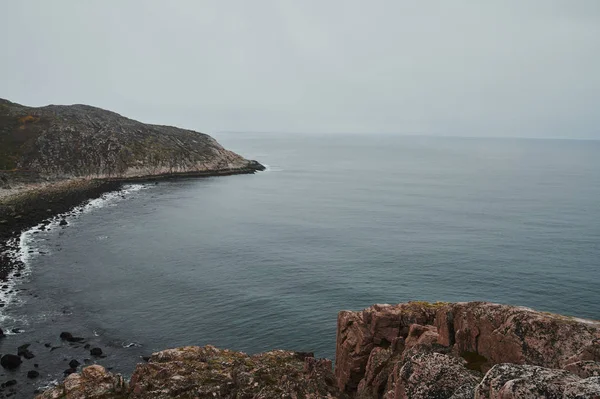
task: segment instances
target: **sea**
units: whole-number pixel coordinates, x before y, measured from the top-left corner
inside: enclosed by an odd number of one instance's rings
[[[108,194],[67,217],[67,227],[54,223],[48,231],[31,230],[22,234],[20,255],[27,265],[0,313],[1,328],[17,337],[9,345],[32,342],[42,376],[37,385],[62,377],[59,368],[72,358],[88,363],[98,361],[128,375],[143,356],[161,349],[187,345],[210,345],[252,353],[278,348],[314,352],[316,356],[335,358],[336,317],[340,310],[359,310],[377,303],[398,303],[408,301],[494,301],[585,318],[600,319],[600,141],[436,137],[371,134],[330,134],[222,133],[214,136],[227,148],[267,165],[267,170],[256,174],[166,181],[155,184],[132,184],[122,192]],[[59,341],[61,331],[68,331],[101,348],[107,357],[92,360],[84,348]],[[3,341],[0,351],[16,350]],[[10,372],[4,370],[1,378],[10,378]]]

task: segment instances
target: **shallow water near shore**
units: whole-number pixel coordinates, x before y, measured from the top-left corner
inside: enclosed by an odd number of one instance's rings
[[[336,315],[341,309],[360,309],[375,303],[396,303],[410,300],[445,301],[481,300],[528,306],[541,310],[600,320],[600,154],[600,141],[447,138],[341,135],[217,134],[216,138],[226,147],[269,166],[266,173],[162,182],[124,193],[70,219],[68,226],[26,235],[28,272],[17,302],[2,309],[6,327],[25,329],[12,343],[39,342],[39,364],[49,363],[43,380],[57,378],[55,364],[65,358],[86,358],[84,349],[62,344],[60,360],[53,360],[41,344],[67,330],[103,348],[108,357],[99,361],[128,373],[144,354],[167,347],[209,344],[253,353],[275,348],[316,352],[317,356],[334,358]],[[1,353],[10,351],[4,341]]]

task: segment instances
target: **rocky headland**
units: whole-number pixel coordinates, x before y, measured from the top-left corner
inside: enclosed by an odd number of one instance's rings
[[[237,154],[224,148],[209,135],[176,127],[145,124],[106,110],[85,105],[51,105],[34,108],[0,99],[0,279],[6,279],[19,263],[6,254],[15,249],[6,244],[23,230],[48,220],[56,215],[67,211],[86,200],[100,196],[104,192],[118,190],[123,182],[147,181],[170,178],[195,177],[253,173],[265,169],[256,161],[248,160]]]
[[[284,351],[273,351],[252,356],[212,347],[185,347],[157,352],[135,369],[129,381],[97,365],[92,365],[67,377],[63,383],[40,394],[37,399],[80,398],[373,398],[397,399],[404,398],[464,399],[555,398],[600,398],[600,322],[535,311],[528,308],[481,302],[455,303],[440,303],[410,302],[397,305],[375,305],[360,312],[342,311],[338,315],[335,370],[328,359],[315,359],[313,354]]]

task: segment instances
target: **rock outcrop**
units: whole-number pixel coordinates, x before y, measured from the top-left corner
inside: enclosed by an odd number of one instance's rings
[[[485,376],[475,391],[474,398],[499,399],[536,398],[563,398],[567,399],[584,398],[600,398],[600,377],[593,377],[586,379],[582,379],[564,370],[558,369],[550,369],[542,367],[529,365],[500,364],[493,367]]]
[[[91,366],[83,369],[82,374],[74,374],[66,378],[64,383],[39,395],[37,399],[59,399],[92,398],[115,399],[130,398],[135,399],[158,398],[334,398],[344,397],[337,390],[333,375],[331,361],[323,359],[316,359],[301,353],[278,350],[250,356],[240,352],[221,350],[211,346],[204,347],[189,347],[167,350],[153,354],[148,363],[138,365],[131,378],[129,385],[125,384],[120,376],[112,374],[99,366]]]
[[[251,356],[210,346],[172,349],[153,354],[147,363],[138,365],[129,383],[98,366],[86,367],[81,373],[68,376],[64,383],[39,395],[38,399],[102,398],[106,399],[187,398],[303,398],[465,399],[556,398],[600,399],[600,360],[597,356],[600,346],[600,322],[572,318],[536,311],[526,308],[479,302],[453,304],[414,302],[396,305],[376,305],[359,312],[344,311],[339,313],[335,375],[328,359],[316,359],[309,353],[274,351]]]
[[[146,124],[126,118],[116,113],[85,105],[52,105],[36,108],[24,106],[0,99],[0,170],[19,170],[38,174],[43,178],[71,178],[75,177],[100,178],[126,178],[178,174],[188,174],[214,172],[250,172],[263,169],[256,161],[250,161],[224,148],[208,135],[189,130],[172,127]],[[11,174],[4,174],[1,180],[3,187],[10,186]]]
[[[46,391],[37,397],[41,399],[70,399],[99,398],[108,399],[112,398],[117,399],[125,398],[128,392],[128,385],[120,375],[116,375],[109,372],[103,367],[98,365],[93,365],[83,369],[80,374],[74,373],[67,376],[62,384]]]
[[[587,398],[600,397],[600,386],[597,381],[600,370],[600,322],[573,318],[537,311],[527,308],[480,302],[458,303],[453,304],[413,302],[396,305],[376,305],[359,312],[341,311],[338,317],[338,327],[335,372],[339,390],[349,395],[364,398],[464,398],[553,397],[548,395]]]

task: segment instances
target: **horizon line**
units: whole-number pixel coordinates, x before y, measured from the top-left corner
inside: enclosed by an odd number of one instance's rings
[[[379,132],[319,132],[279,131],[242,130],[218,130],[212,134],[271,134],[284,135],[288,134],[295,135],[378,135],[416,137],[443,138],[483,139],[512,139],[535,140],[564,140],[587,141],[600,141],[600,137],[555,137],[549,136],[545,137],[535,136],[483,136],[448,134],[414,133],[401,133]]]

